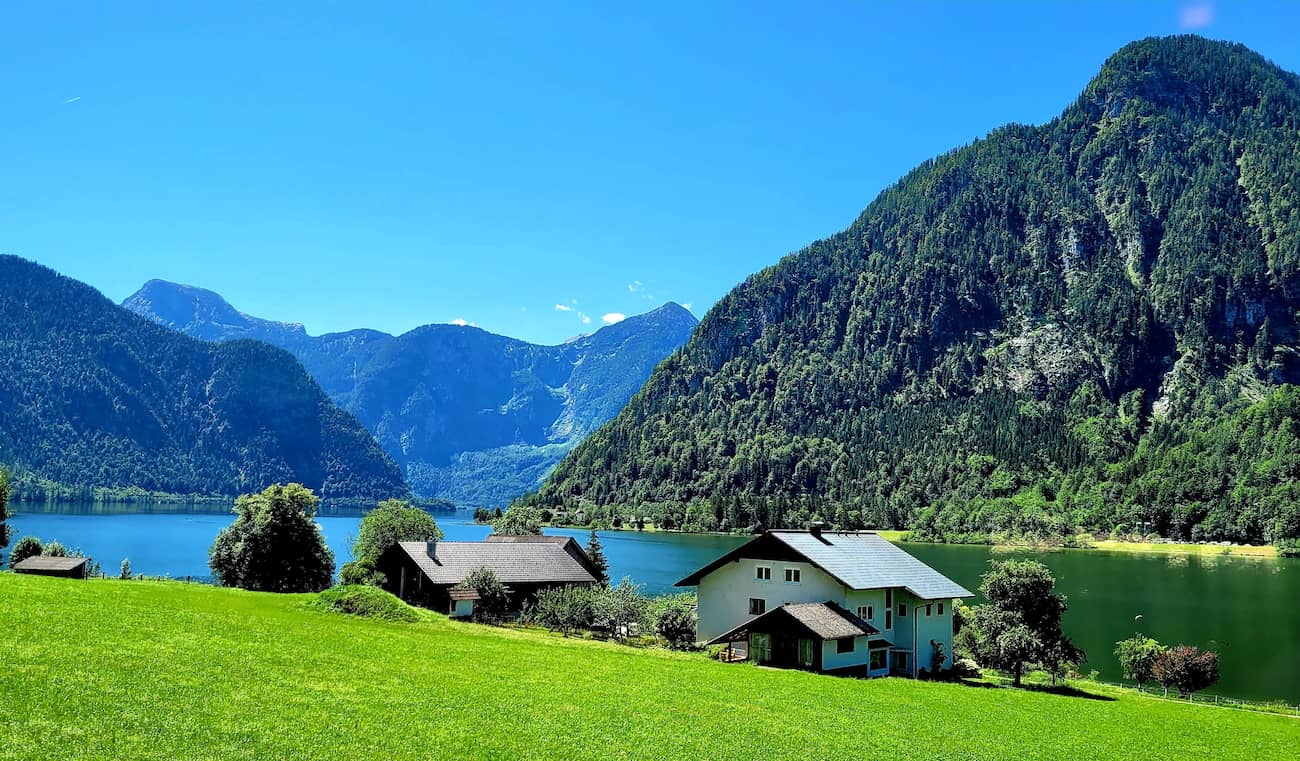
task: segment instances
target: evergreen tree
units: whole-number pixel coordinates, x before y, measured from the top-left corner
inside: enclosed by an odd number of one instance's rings
[[[589,538],[585,551],[596,573],[597,581],[602,584],[608,584],[609,580],[608,571],[608,563],[596,530],[592,529]]]

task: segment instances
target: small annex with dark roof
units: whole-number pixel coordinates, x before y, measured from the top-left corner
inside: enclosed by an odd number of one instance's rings
[[[739,625],[706,643],[710,645],[726,644],[728,648],[727,660],[737,660],[737,647],[751,660],[762,665],[856,674],[862,676],[871,675],[873,651],[877,653],[875,672],[884,670],[884,652],[893,646],[876,627],[829,599],[824,602],[790,603],[779,606]]]
[[[454,602],[466,602],[467,598],[452,597],[452,589],[480,568],[488,568],[510,590],[513,607],[518,608],[542,589],[559,586],[590,586],[598,582],[588,567],[590,561],[570,537],[515,539],[478,542],[403,542],[392,547],[381,556],[376,566],[385,576],[385,588],[407,601],[441,611],[455,613]]]
[[[23,560],[13,566],[13,570],[18,573],[84,579],[89,558],[78,557],[32,556]]]

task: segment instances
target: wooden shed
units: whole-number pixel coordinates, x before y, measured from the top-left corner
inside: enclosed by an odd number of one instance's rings
[[[83,557],[68,557],[35,556],[24,559],[14,566],[13,570],[18,573],[41,575],[81,579],[85,578],[88,559]]]

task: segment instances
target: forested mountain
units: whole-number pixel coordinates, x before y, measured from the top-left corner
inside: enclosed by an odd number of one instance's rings
[[[428,325],[396,337],[369,329],[310,337],[300,325],[273,322],[243,315],[212,291],[153,280],[122,304],[127,308],[190,335],[216,340],[258,338],[289,350],[343,408],[355,414],[400,465],[415,492],[472,506],[499,505],[537,486],[544,475],[582,438],[615,415],[648,377],[656,364],[686,341],[697,321],[687,310],[673,302],[557,346],[540,346],[466,326]]]
[[[191,495],[231,495],[259,490],[274,482],[301,482],[326,498],[371,499],[410,495],[399,470],[354,417],[338,408],[288,352],[251,340],[215,345],[181,335],[115,306],[92,288],[12,255],[0,257],[0,463],[17,472],[20,490],[32,491],[34,485],[136,489]]]
[[[750,277],[711,309],[684,348],[659,367],[626,409],[572,452],[528,503],[650,515],[700,528],[796,524],[816,514],[842,526],[907,527],[938,537],[1148,529],[1179,538],[1277,541],[1300,533],[1294,487],[1300,471],[1296,437],[1297,319],[1300,296],[1300,80],[1242,46],[1185,36],[1135,42],[1112,56],[1078,99],[1046,126],[1011,125],[918,167],[875,199],[849,227]]]

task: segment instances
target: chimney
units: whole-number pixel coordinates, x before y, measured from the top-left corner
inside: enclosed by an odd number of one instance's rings
[[[436,554],[437,540],[428,540],[426,543],[426,552],[429,558],[436,559]]]
[[[809,523],[809,531],[812,536],[820,538],[822,533],[822,531],[825,526],[824,522],[816,520]]]

